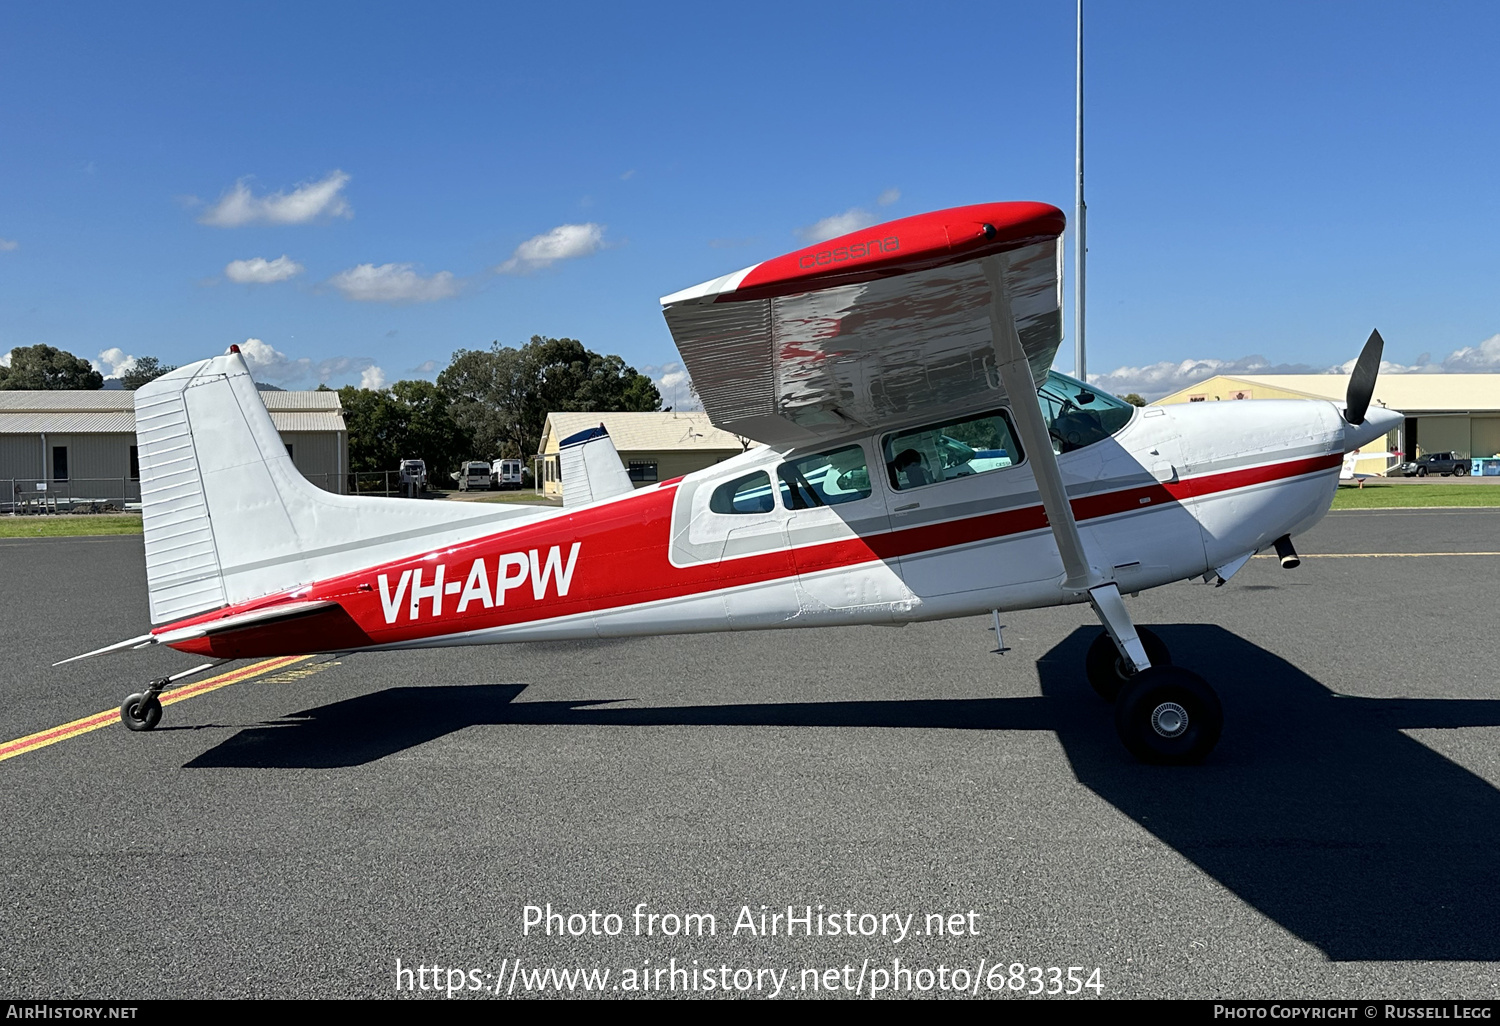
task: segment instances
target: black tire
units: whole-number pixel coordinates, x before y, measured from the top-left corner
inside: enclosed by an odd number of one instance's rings
[[[1115,705],[1117,733],[1125,746],[1139,761],[1162,765],[1183,765],[1201,762],[1215,747],[1222,731],[1223,713],[1218,697],[1205,680],[1193,672],[1165,664],[1148,669],[1122,691]]]
[[[1125,669],[1124,661],[1107,632],[1101,632],[1091,645],[1085,659],[1086,674],[1089,682],[1098,695],[1107,702],[1114,702],[1123,687],[1134,679],[1136,674]],[[1172,661],[1168,648],[1153,631],[1137,626],[1137,633],[1153,666],[1162,665],[1171,665]]]
[[[1419,467],[1416,472],[1416,476],[1420,477],[1424,477],[1428,476],[1428,471],[1426,467]]]
[[[1454,467],[1454,475],[1460,477],[1467,476],[1469,472],[1469,468],[1466,466],[1461,464]]]
[[[121,721],[130,731],[151,731],[159,722],[162,715],[162,707],[156,696],[148,697],[143,693],[135,693],[127,697],[120,708]]]

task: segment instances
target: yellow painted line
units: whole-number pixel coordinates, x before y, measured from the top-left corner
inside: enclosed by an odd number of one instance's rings
[[[8,742],[0,745],[0,762],[8,759],[119,722],[120,714],[117,708],[102,712]],[[159,700],[164,707],[202,694],[310,659],[311,655],[270,658],[196,683],[163,692]]]
[[[1500,556],[1500,551],[1459,551],[1455,552],[1352,553],[1298,554],[1301,559],[1344,558],[1396,558],[1441,557],[1457,557],[1466,556],[1489,557]],[[1258,554],[1255,558],[1280,558],[1274,553]]]

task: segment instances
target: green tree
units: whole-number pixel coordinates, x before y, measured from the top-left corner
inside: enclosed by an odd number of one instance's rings
[[[659,410],[662,398],[651,379],[625,363],[619,356],[594,353],[576,339],[535,336],[519,349],[493,344],[489,350],[459,350],[436,381],[453,401],[453,418],[471,434],[476,455],[528,457],[536,452],[546,416],[552,411],[645,412]]]
[[[1118,397],[1122,399],[1126,402],[1138,407],[1144,407],[1148,403],[1138,394],[1133,392]]]
[[[88,361],[48,345],[13,348],[9,367],[0,367],[0,390],[94,390],[103,387],[103,375],[92,368]]]
[[[433,383],[418,380],[397,382],[388,389],[374,390],[346,386],[338,390],[348,431],[350,469],[357,472],[396,471],[402,459],[423,459],[434,486],[446,484],[446,474],[472,453],[468,433],[452,420],[449,397]]]
[[[133,390],[177,368],[173,365],[164,365],[156,357],[146,356],[137,359],[133,367],[121,376],[121,382],[124,389]]]

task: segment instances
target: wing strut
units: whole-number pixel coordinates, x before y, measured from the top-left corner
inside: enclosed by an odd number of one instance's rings
[[[1039,404],[1035,400],[1038,389],[1017,332],[1006,281],[1008,259],[1004,253],[982,259],[982,264],[991,292],[990,315],[993,344],[1003,387],[1012,399],[1011,408],[1067,575],[1063,583],[1064,591],[1088,592],[1092,606],[1122,655],[1140,672],[1151,666],[1115,582],[1106,580],[1089,563]]]
[[[1008,262],[1004,254],[983,259],[984,272],[991,289],[990,319],[997,364],[1004,388],[1012,398],[1012,410],[1024,449],[1030,460],[1045,511],[1067,574],[1063,587],[1072,591],[1083,591],[1101,582],[1101,576],[1089,565],[1051,444],[1049,433],[1035,398],[1038,390],[1018,335],[1005,280]]]

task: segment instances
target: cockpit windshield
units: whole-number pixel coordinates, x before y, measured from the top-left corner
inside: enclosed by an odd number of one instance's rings
[[[1123,428],[1132,418],[1136,407],[1106,392],[1093,389],[1081,382],[1055,371],[1051,371],[1037,393],[1054,451],[1060,454],[1079,449],[1109,437]]]

